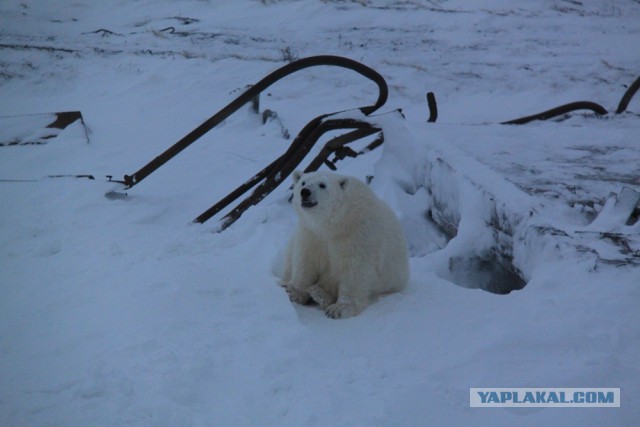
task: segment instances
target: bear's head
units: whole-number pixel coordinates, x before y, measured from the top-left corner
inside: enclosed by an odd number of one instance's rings
[[[314,223],[327,223],[339,216],[340,210],[344,205],[347,192],[351,183],[350,177],[320,171],[305,174],[296,170],[292,174],[294,184],[292,202],[296,211],[301,219]]]

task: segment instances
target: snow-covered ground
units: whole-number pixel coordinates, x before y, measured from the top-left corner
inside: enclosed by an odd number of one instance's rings
[[[59,425],[336,425],[340,426],[499,425],[638,425],[640,386],[640,268],[637,263],[639,224],[598,229],[588,225],[610,195],[626,186],[640,192],[640,103],[636,96],[625,114],[602,117],[575,115],[569,120],[514,127],[496,124],[576,100],[596,101],[612,111],[640,69],[640,2],[631,0],[599,1],[319,1],[153,0],[125,1],[6,0],[0,3],[0,117],[81,110],[90,140],[78,121],[43,145],[0,147],[0,424],[10,426]],[[407,120],[379,118],[387,141],[381,150],[338,163],[339,172],[362,177],[374,174],[373,188],[394,207],[407,230],[412,247],[411,284],[405,292],[380,299],[357,318],[334,321],[314,307],[293,306],[277,283],[281,253],[295,220],[284,188],[279,188],[223,233],[215,233],[216,221],[194,226],[189,221],[288,149],[280,124],[294,136],[313,116],[374,103],[375,87],[351,71],[329,68],[307,69],[273,86],[261,97],[262,107],[276,111],[280,120],[263,123],[245,107],[118,200],[103,196],[119,186],[102,178],[132,173],[287,59],[322,54],[343,55],[362,62],[380,72],[390,85],[390,98],[382,111],[402,108]],[[621,387],[621,408],[470,409],[469,387]],[[493,214],[513,226],[512,261],[528,284],[506,296],[463,287],[475,270],[449,271],[450,260],[487,249],[487,226]],[[424,215],[445,201],[457,219],[458,236],[448,243]],[[606,261],[621,255],[618,247],[596,237],[602,231],[626,237],[632,249],[621,266]],[[432,89],[438,98],[439,122],[426,124],[425,93]],[[0,137],[16,133],[16,118],[0,120]],[[93,174],[97,180],[45,177],[61,174]],[[532,230],[553,230],[538,237]]]

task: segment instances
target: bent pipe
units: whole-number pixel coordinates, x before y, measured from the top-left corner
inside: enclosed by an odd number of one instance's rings
[[[345,146],[347,144],[374,134],[381,131],[374,127],[371,128],[361,128],[338,136],[328,141],[315,158],[309,164],[305,169],[304,174],[318,170],[324,164],[332,170],[337,170],[335,163],[340,160],[348,156],[353,157],[364,153],[355,151]],[[331,161],[327,158],[333,153],[336,153],[336,158]],[[371,151],[372,148],[367,151]]]
[[[231,212],[221,219],[221,230],[225,229],[232,224],[250,207],[257,204],[280,185],[294,170],[303,159],[320,137],[325,133],[334,130],[352,128],[356,129],[365,128],[371,128],[372,124],[356,120],[346,119],[325,121],[313,130],[303,143],[300,148],[289,156],[285,155],[285,158],[281,165],[276,171],[272,171],[262,184],[248,197],[237,205]]]
[[[378,132],[376,129],[358,129],[345,134],[341,135],[329,141],[321,151],[304,170],[305,173],[316,171],[323,163],[333,170],[336,170],[335,163],[347,155],[340,156],[332,161],[327,160],[330,154],[345,148],[344,145]],[[221,211],[269,175],[273,170],[277,170],[277,166],[285,159],[285,155],[282,155],[222,199],[209,209],[193,221],[197,223],[203,223]],[[382,134],[374,142],[370,144],[362,151],[351,154],[346,154],[354,157],[374,149],[382,144]]]
[[[221,219],[220,231],[224,230],[236,221],[250,207],[259,203],[285,180],[301,162],[322,135],[330,131],[341,129],[366,129],[368,135],[381,131],[369,123],[353,119],[330,119],[330,115],[324,115],[316,118],[306,125],[285,153],[265,168],[259,172],[223,199],[195,219],[195,223],[203,223],[229,205],[241,195],[260,182],[264,180],[253,192]],[[313,165],[318,168],[321,163]],[[305,171],[312,171],[308,167]],[[350,137],[354,136],[350,133]]]
[[[274,71],[252,86],[230,103],[162,153],[133,174],[124,176],[124,183],[130,189],[205,134],[277,81],[297,71],[314,66],[336,66],[352,70],[371,80],[377,84],[379,91],[377,101],[372,105],[358,108],[363,114],[368,115],[380,108],[386,101],[388,97],[388,88],[385,80],[378,72],[358,62],[345,57],[325,55],[304,58],[288,64]]]
[[[274,161],[194,220],[195,223],[203,223],[221,211],[259,182],[268,177],[278,179],[277,183],[272,187],[261,185],[248,197],[222,219],[219,231],[222,231],[235,222],[249,207],[258,203],[274,190],[295,168],[306,156],[322,135],[327,132],[339,129],[356,129],[350,132],[338,136],[328,141],[319,153],[304,170],[305,173],[316,171],[324,164],[333,170],[337,170],[335,164],[346,157],[355,157],[370,152],[384,143],[384,136],[381,129],[371,123],[361,120],[348,118],[340,119],[331,117],[344,112],[339,112],[320,116],[309,122],[297,136],[286,152]],[[377,133],[377,137],[363,149],[356,152],[345,145]],[[292,161],[292,165],[283,171],[283,166]],[[333,160],[328,159],[332,152],[336,154]],[[401,110],[395,110],[403,117]]]
[[[322,115],[315,118],[306,125],[296,137],[289,147],[286,152],[233,191],[206,211],[193,220],[194,223],[204,223],[229,205],[238,198],[267,177],[273,175],[273,171],[277,171],[292,153],[300,147],[304,139],[308,137],[309,133],[315,128],[320,125],[323,119],[330,115]]]
[[[312,160],[304,171],[305,173],[315,171],[323,164],[324,164],[332,170],[337,170],[336,163],[341,160],[347,157],[354,158],[372,151],[384,143],[384,134],[381,129],[374,125],[357,128],[356,130],[338,136],[328,141],[316,157]],[[378,134],[374,140],[357,152],[346,145],[357,140],[376,134]],[[384,114],[397,114],[404,119],[405,117],[401,109],[397,109]],[[379,115],[372,115],[367,118],[370,119],[375,123],[375,118]],[[335,157],[330,161],[328,157],[333,153]]]
[[[625,92],[619,103],[618,107],[615,114],[620,114],[626,111],[629,103],[633,97],[640,87],[640,77],[638,77],[629,87]]]
[[[605,115],[608,113],[606,109],[597,103],[586,101],[579,101],[560,106],[537,114],[516,119],[500,123],[504,125],[519,125],[528,123],[535,120],[546,120],[571,112],[584,109],[592,111],[599,115]]]
[[[525,124],[535,120],[545,120],[556,117],[563,114],[582,109],[590,110],[599,115],[604,115],[609,114],[607,110],[599,104],[587,101],[580,101],[563,105],[541,113],[501,123],[502,124]],[[616,114],[620,114],[626,111],[629,103],[636,93],[640,88],[640,77],[638,77],[628,88],[623,95],[615,112]]]

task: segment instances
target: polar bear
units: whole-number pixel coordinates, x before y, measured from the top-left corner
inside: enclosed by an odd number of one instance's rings
[[[356,178],[325,172],[315,172],[304,174],[296,170],[293,174],[293,205],[298,217],[298,225],[289,243],[281,283],[293,303],[304,304],[314,301],[331,318],[345,318],[358,315],[365,309],[373,296],[402,290],[407,284],[409,276],[408,247],[400,224],[390,207],[375,195],[367,185]]]

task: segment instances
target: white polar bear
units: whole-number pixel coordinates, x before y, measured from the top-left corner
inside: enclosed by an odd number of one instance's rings
[[[295,170],[294,175],[293,204],[299,219],[297,228],[289,243],[282,280],[282,284],[293,303],[305,304],[313,300],[332,318],[344,318],[358,315],[369,303],[372,296],[401,290],[406,286],[409,276],[408,249],[402,228],[390,207],[375,195],[367,185],[356,178],[324,172],[316,172],[305,174]]]

